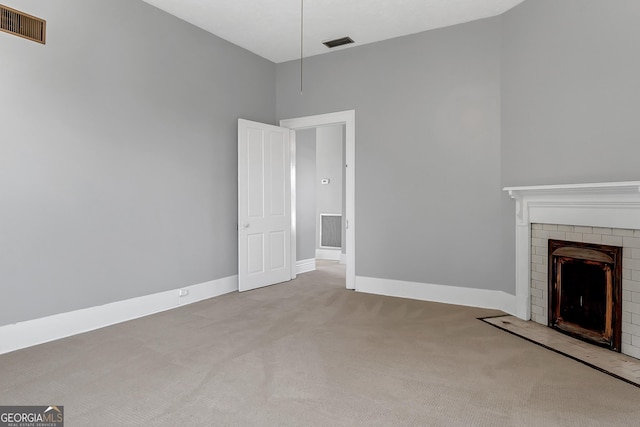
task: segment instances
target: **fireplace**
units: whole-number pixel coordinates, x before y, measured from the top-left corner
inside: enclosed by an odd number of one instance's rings
[[[640,359],[640,181],[624,182],[508,187],[504,189],[515,201],[515,229],[516,245],[515,262],[516,280],[514,308],[511,312],[522,319],[549,325],[549,301],[552,297],[548,285],[548,239],[552,239],[622,247],[622,285],[621,330],[620,349],[622,353]]]
[[[548,239],[548,296],[548,325],[562,332],[589,342],[620,352],[621,346],[622,266],[622,247],[597,244],[592,244]]]

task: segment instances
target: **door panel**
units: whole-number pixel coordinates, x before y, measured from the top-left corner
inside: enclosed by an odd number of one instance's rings
[[[282,134],[271,134],[270,154],[271,158],[271,216],[284,216],[286,212],[285,205],[286,189],[285,187],[287,183],[286,179],[287,171],[289,170],[288,165],[285,165],[286,158],[285,151],[285,142]]]
[[[290,130],[270,125],[240,119],[238,123],[238,229],[239,269],[239,290],[243,291],[286,281],[291,279],[291,206],[289,201],[291,196],[290,152]]]
[[[247,234],[248,258],[248,265],[247,269],[249,274],[252,275],[259,274],[264,272],[264,239],[262,234]]]
[[[263,218],[264,210],[264,149],[263,136],[261,132],[255,129],[248,129],[247,134],[247,146],[246,167],[248,183],[247,193],[248,211],[247,216],[251,218]]]
[[[276,270],[285,268],[285,257],[286,253],[285,242],[285,233],[281,231],[271,232],[270,238],[271,246],[271,269]]]

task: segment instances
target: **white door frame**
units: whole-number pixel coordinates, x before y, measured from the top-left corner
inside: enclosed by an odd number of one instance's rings
[[[280,126],[297,130],[335,124],[345,124],[345,141],[346,161],[345,190],[346,194],[345,202],[346,250],[346,289],[355,289],[355,160],[355,109],[338,112],[304,117],[280,120]],[[296,245],[295,172],[295,139],[292,139],[291,168],[292,177],[291,182],[291,216],[292,220],[291,237],[292,277],[296,278]]]

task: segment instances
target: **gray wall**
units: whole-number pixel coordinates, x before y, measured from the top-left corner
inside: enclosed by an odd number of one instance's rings
[[[275,65],[139,1],[60,0],[56,1],[6,0],[2,3],[48,20],[48,45],[44,46],[0,32],[0,78],[3,82],[1,109],[2,132],[0,142],[0,325],[102,304],[212,280],[237,274],[237,117],[275,124]]]
[[[640,58],[638,54],[640,3],[636,0],[603,1],[599,0],[528,0],[503,15],[502,93],[502,185],[507,186],[640,180]],[[506,267],[515,265],[514,205],[512,201],[503,201],[503,255]],[[514,268],[504,268],[504,278],[515,277]]]
[[[357,275],[514,292],[513,202],[500,190],[505,185],[638,180],[640,79],[638,54],[640,2],[633,0],[528,0],[505,15],[305,59],[305,92],[299,94],[298,62],[275,65],[138,1],[60,0],[56,2],[5,0],[5,4],[48,19],[48,44],[44,46],[0,33],[2,94],[0,154],[0,325],[134,297],[237,274],[236,118],[266,121],[351,109],[356,109],[356,171]]]
[[[298,261],[311,259],[315,259],[316,233],[316,128],[301,130],[296,131],[296,246],[296,258]]]
[[[503,290],[514,293],[514,203],[500,190],[502,186],[630,180],[639,180],[640,136],[640,57],[636,54],[640,31],[640,3],[634,0],[607,2],[596,0],[528,0],[502,16],[346,50],[305,60],[305,92],[296,91],[297,62],[277,65],[277,115],[283,118],[350,109],[356,109],[356,207],[357,275]]]
[[[504,15],[503,25],[502,108],[502,157],[503,183],[507,186],[633,180],[640,180],[640,57],[639,52],[640,30],[640,3],[636,0],[528,0]]]
[[[343,177],[344,125],[330,125],[317,128],[316,161],[316,200],[317,248],[321,248],[320,243],[321,220],[320,219],[321,214],[337,214],[342,215],[343,211],[343,202],[344,184]],[[329,178],[329,184],[322,184],[321,180],[325,178]]]
[[[277,118],[289,118],[352,109],[356,111],[356,275],[467,287],[514,291],[513,277],[506,278],[502,269],[502,195],[500,173],[500,103],[501,29],[500,18],[493,18],[308,58],[304,63],[304,92],[299,91],[299,63],[294,61],[277,65]]]

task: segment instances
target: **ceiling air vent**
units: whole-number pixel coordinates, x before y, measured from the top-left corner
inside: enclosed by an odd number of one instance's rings
[[[0,4],[0,31],[16,35],[40,43],[45,44],[46,21],[13,9],[12,9]]]
[[[343,37],[341,38],[323,42],[323,44],[329,48],[333,48],[344,45],[354,43],[354,39],[353,41],[350,37]]]

